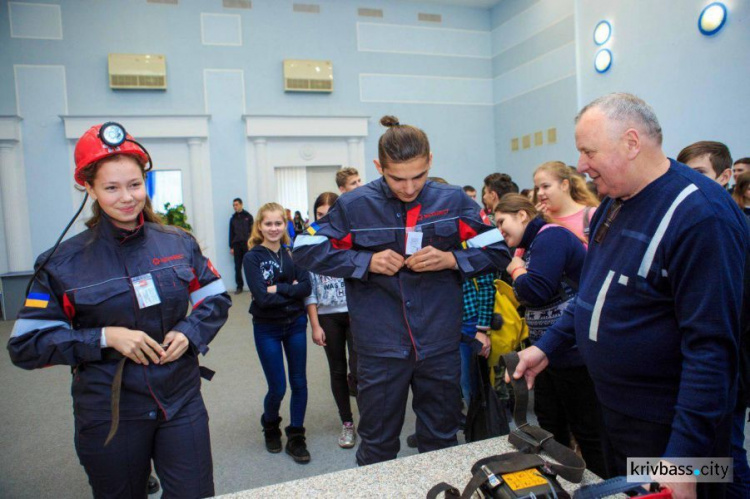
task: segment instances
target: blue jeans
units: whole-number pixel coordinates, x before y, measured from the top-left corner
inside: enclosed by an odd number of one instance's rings
[[[303,427],[308,395],[306,376],[306,354],[307,340],[306,336],[307,320],[306,315],[302,315],[289,325],[253,323],[256,349],[268,384],[268,391],[264,400],[264,421],[275,421],[279,416],[279,408],[286,391],[286,377],[282,347],[286,358],[289,370],[289,383],[292,391],[290,407],[292,427]]]
[[[745,438],[744,431],[747,409],[743,401],[739,401],[732,416],[731,455],[734,461],[733,476],[733,483],[727,484],[727,498],[745,498],[750,497],[750,467],[748,466],[747,451],[744,447],[744,442]]]

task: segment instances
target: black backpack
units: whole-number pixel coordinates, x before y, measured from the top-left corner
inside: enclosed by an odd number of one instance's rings
[[[464,433],[467,444],[468,443],[509,434],[510,430],[505,408],[499,399],[490,381],[488,363],[486,358],[478,355],[473,355],[471,361],[471,368],[476,370],[478,374],[478,386],[476,392],[472,396],[467,413]]]

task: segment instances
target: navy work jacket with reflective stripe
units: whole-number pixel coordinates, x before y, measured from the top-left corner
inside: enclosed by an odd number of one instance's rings
[[[503,269],[510,261],[509,251],[499,231],[481,220],[479,206],[458,187],[428,181],[414,202],[406,203],[398,200],[382,177],[341,196],[326,216],[295,240],[294,259],[299,265],[321,275],[345,278],[346,290],[355,348],[358,353],[374,356],[408,358],[414,350],[418,360],[459,348],[462,312],[462,280]],[[367,271],[373,254],[388,249],[405,256],[407,225],[409,229],[422,233],[422,247],[432,246],[443,251],[453,251],[459,269],[419,273],[404,267],[393,277]],[[468,249],[460,248],[463,241],[467,242]]]
[[[159,411],[168,420],[201,389],[197,353],[207,353],[209,343],[227,319],[231,300],[217,272],[203,255],[193,237],[179,229],[147,223],[131,236],[122,239],[105,215],[98,225],[62,243],[33,284],[30,295],[15,324],[8,346],[12,362],[22,368],[31,369],[54,365],[74,365],[72,391],[76,417],[85,421],[110,419],[111,384],[118,360],[102,360],[104,352],[100,343],[102,327],[119,326],[143,331],[160,343],[171,329],[182,333],[189,339],[190,347],[180,359],[168,364],[142,366],[127,360],[124,368],[120,405],[120,419],[155,419]],[[150,274],[162,303],[140,309],[131,278]],[[46,258],[46,253],[37,258],[37,266]],[[192,301],[193,311],[187,316],[188,306]]]

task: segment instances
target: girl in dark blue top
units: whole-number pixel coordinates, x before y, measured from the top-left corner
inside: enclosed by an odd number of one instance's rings
[[[267,203],[260,208],[249,240],[250,250],[243,258],[243,267],[252,296],[250,311],[253,317],[253,326],[256,349],[268,384],[268,391],[264,401],[264,413],[261,418],[267,450],[273,453],[281,452],[281,438],[279,409],[286,390],[283,348],[289,369],[289,382],[292,393],[290,406],[291,424],[285,428],[288,439],[285,450],[297,463],[309,463],[310,455],[306,448],[304,421],[308,395],[306,377],[306,338],[307,318],[305,314],[304,299],[310,294],[311,288],[308,272],[294,265],[288,248],[289,236],[286,230],[287,221],[282,207],[276,203]]]
[[[515,256],[506,269],[513,279],[514,290],[520,302],[526,306],[526,318],[532,343],[540,339],[546,330],[561,316],[564,309],[575,296],[586,252],[584,244],[576,235],[562,226],[547,223],[543,215],[538,213],[533,204],[527,197],[516,194],[509,194],[503,197],[495,209],[496,224],[509,247],[516,246],[524,256]],[[577,350],[573,347],[550,359],[550,366],[536,377],[534,408],[540,426],[553,434],[555,439],[565,445],[571,445],[571,432],[579,444],[588,469],[601,476],[606,476],[599,430],[599,406],[592,381]]]

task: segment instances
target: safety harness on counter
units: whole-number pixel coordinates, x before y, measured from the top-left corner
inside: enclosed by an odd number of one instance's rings
[[[443,491],[446,498],[455,498],[468,499],[479,490],[482,497],[508,499],[518,499],[523,497],[570,499],[569,495],[555,479],[558,475],[568,481],[579,484],[586,468],[585,461],[571,449],[555,441],[551,433],[527,422],[526,416],[529,398],[526,382],[523,378],[519,380],[512,380],[515,396],[515,403],[513,416],[516,427],[509,435],[509,442],[520,451],[487,457],[478,461],[471,467],[472,478],[461,493],[453,486],[443,482],[430,489],[427,495],[427,499],[434,499]],[[507,371],[513,374],[519,361],[518,354],[513,352],[503,356]],[[546,461],[538,454],[543,451],[557,462]]]

